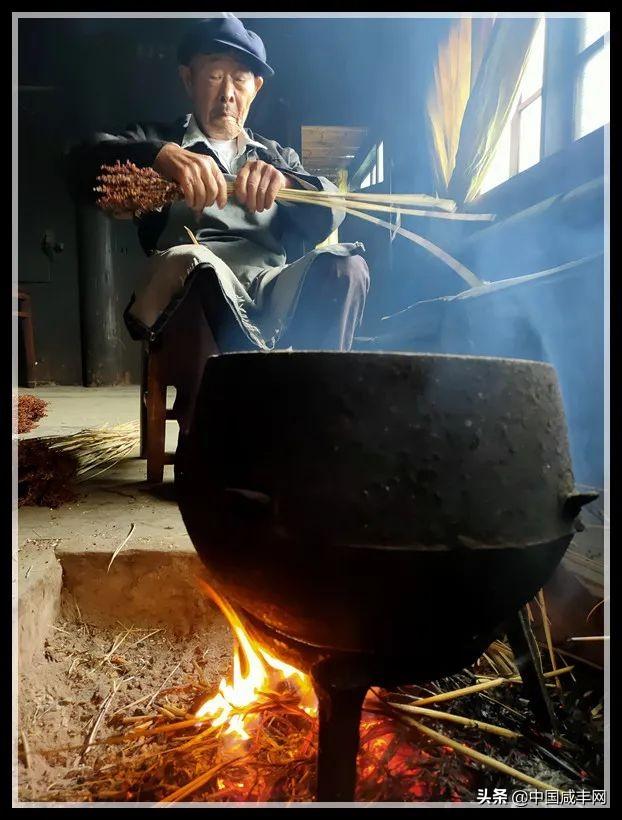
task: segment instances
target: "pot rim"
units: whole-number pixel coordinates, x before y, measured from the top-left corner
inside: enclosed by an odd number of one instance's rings
[[[223,359],[271,355],[284,356],[298,358],[315,358],[319,356],[335,358],[339,357],[376,358],[403,358],[427,360],[463,360],[471,362],[482,362],[494,361],[511,366],[520,365],[533,365],[556,373],[554,366],[548,362],[528,359],[494,356],[422,352],[396,351],[361,351],[357,350],[347,351],[321,350],[274,350],[270,351],[258,350],[251,351],[240,351],[220,353],[209,358],[208,363]]]

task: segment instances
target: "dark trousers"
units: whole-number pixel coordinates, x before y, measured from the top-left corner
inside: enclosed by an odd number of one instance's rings
[[[175,386],[177,394],[174,409],[182,434],[188,431],[207,358],[218,353],[257,350],[240,328],[224,298],[215,275],[209,268],[197,271],[188,287],[188,292],[163,329],[158,342],[161,351],[162,373],[167,384]],[[308,269],[296,309],[286,332],[277,345],[277,349],[347,351],[351,349],[355,332],[361,322],[370,281],[367,264],[361,256],[340,257],[326,253],[317,257]]]

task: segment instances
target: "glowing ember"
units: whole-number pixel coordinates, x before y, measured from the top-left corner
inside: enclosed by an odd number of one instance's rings
[[[315,716],[317,712],[316,701],[309,678],[299,670],[274,657],[252,639],[232,607],[208,584],[201,582],[205,589],[222,611],[233,631],[235,640],[234,647],[232,680],[229,684],[225,678],[221,680],[217,694],[202,704],[195,714],[199,717],[211,717],[212,727],[224,726],[222,735],[232,735],[243,742],[250,738],[248,731],[257,719],[257,713],[251,708],[262,700],[262,694],[273,691],[287,681],[288,686],[298,696],[298,706],[310,715]]]
[[[225,802],[307,801],[314,798],[317,743],[317,703],[309,678],[301,671],[273,656],[253,639],[232,607],[209,585],[201,582],[205,590],[222,611],[234,633],[233,666],[231,680],[222,679],[216,694],[201,705],[194,714],[210,723],[209,732],[201,732],[198,737],[211,735],[209,764],[203,759],[203,766],[220,769],[203,796],[203,800]],[[378,698],[369,692],[363,707],[358,765],[357,800],[367,802],[424,800],[440,792],[445,800],[456,800],[459,789],[468,787],[471,774],[458,771],[453,778],[453,785],[444,786],[438,782],[437,772],[440,760],[454,757],[451,750],[436,748],[434,756],[423,746],[413,742],[412,731],[380,712]]]

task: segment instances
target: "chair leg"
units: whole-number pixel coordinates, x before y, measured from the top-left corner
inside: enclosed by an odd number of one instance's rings
[[[142,350],[141,372],[140,395],[140,459],[147,459],[148,426],[147,407],[148,394],[147,390],[148,386],[149,350],[147,343],[145,343]]]
[[[158,356],[153,352],[148,358],[146,411],[147,419],[147,441],[146,445],[147,465],[147,480],[152,483],[161,483],[163,479],[165,456],[166,410],[166,385],[161,381]]]

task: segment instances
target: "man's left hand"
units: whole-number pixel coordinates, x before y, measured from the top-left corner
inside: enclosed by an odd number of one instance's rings
[[[246,163],[239,172],[236,178],[234,186],[234,193],[239,202],[244,205],[249,212],[262,212],[272,207],[278,192],[282,189],[296,187],[294,180],[281,172],[273,166],[261,160],[253,160]]]

